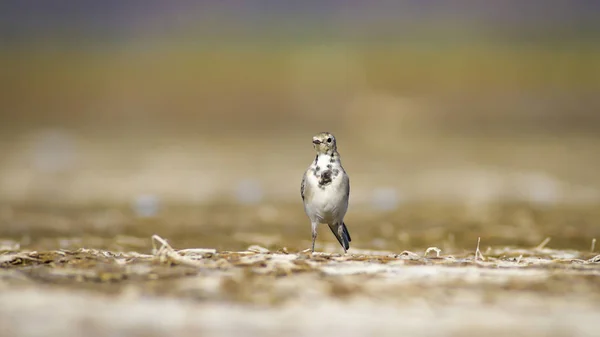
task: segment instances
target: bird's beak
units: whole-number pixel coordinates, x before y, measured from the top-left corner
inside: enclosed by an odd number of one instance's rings
[[[320,144],[321,142],[321,141],[317,139],[313,139],[313,144]]]

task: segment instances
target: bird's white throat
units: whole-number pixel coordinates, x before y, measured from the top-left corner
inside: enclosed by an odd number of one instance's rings
[[[316,168],[317,167],[318,167],[322,170],[334,168],[341,166],[341,164],[340,157],[338,153],[335,152],[331,154],[318,154],[315,159],[312,166]]]

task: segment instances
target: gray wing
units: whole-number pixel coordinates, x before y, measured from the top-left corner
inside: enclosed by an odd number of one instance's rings
[[[350,187],[349,176],[344,172],[343,178],[344,180],[344,185],[343,183],[345,190],[346,196],[349,200]]]
[[[306,174],[306,172],[305,172],[302,178],[300,190],[301,196],[304,201],[305,198],[304,192],[305,190]]]

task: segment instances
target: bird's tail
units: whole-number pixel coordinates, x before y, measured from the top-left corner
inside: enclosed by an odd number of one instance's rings
[[[331,225],[329,226],[331,230],[337,239],[340,244],[345,250],[349,249],[349,243],[351,242],[351,238],[348,230],[344,222],[340,225],[343,227],[342,234],[341,238],[338,233],[338,229],[336,225]]]

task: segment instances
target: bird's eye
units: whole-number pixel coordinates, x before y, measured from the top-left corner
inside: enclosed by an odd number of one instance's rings
[[[333,138],[328,138],[327,141],[329,143],[331,143],[332,139]]]

